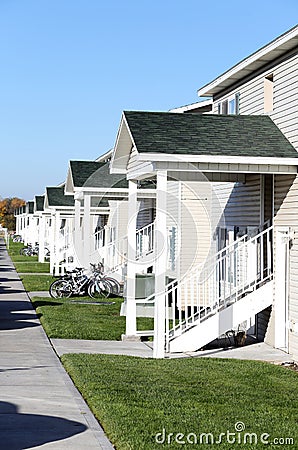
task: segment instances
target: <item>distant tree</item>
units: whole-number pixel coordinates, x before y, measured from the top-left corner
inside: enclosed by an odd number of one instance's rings
[[[26,204],[27,203],[23,200],[15,197],[11,198],[6,198],[2,200],[0,200],[0,224],[4,227],[9,229],[7,230],[14,231],[15,229],[15,220],[14,213],[16,209]]]

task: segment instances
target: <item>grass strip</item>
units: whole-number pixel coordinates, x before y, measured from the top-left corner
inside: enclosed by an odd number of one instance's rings
[[[199,448],[203,449],[218,448],[229,450],[233,448],[267,448],[271,446],[261,442],[261,435],[265,433],[269,442],[276,438],[293,439],[297,446],[298,438],[297,420],[298,400],[297,394],[298,384],[297,373],[281,367],[262,362],[225,359],[202,359],[190,358],[158,360],[144,359],[124,356],[102,355],[70,354],[62,356],[62,362],[117,450],[157,450],[158,448],[185,449]],[[246,427],[244,431],[235,432],[237,426],[241,428]],[[283,448],[296,448],[294,444]],[[236,434],[228,437],[228,432]]]
[[[21,278],[23,284],[27,292],[44,291],[48,291],[50,285],[56,278],[49,275],[39,274],[41,275],[29,275],[25,274],[27,275],[22,275]]]
[[[17,271],[17,272],[24,273],[49,273],[50,269],[50,264],[48,263],[41,263],[33,261],[28,261],[24,262],[14,262],[14,265]]]
[[[106,300],[116,302],[110,305],[98,305],[88,297],[80,297],[65,299],[58,299],[34,297],[31,301],[49,338],[80,339],[103,340],[121,340],[121,335],[125,333],[125,317],[120,316],[120,309],[123,298],[111,298]],[[153,319],[143,318],[138,318],[138,329],[145,330],[153,328]],[[87,303],[80,305],[79,301]]]

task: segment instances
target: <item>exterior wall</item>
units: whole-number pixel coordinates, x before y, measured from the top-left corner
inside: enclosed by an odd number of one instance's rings
[[[221,201],[229,194],[229,196],[226,202],[223,212],[224,217],[223,222],[226,228],[232,229],[235,226],[243,227],[254,226],[259,226],[260,222],[260,210],[261,206],[260,185],[260,175],[256,174],[251,175],[247,175],[245,183],[235,183],[232,188],[231,183],[223,183],[221,187],[218,183],[216,192]]]
[[[148,199],[143,199],[140,201],[140,205],[139,212],[137,218],[137,229],[140,229],[153,222],[154,218],[154,203],[153,199],[147,198]]]
[[[294,325],[298,326],[298,242],[298,215],[297,211],[298,207],[298,177],[276,175],[274,180],[275,188],[275,212],[274,225],[279,226],[285,226],[290,227],[292,235],[292,242],[290,247],[289,266],[289,308],[288,312],[289,316],[289,353],[293,354],[296,361],[298,360],[298,330],[294,331]]]
[[[136,171],[139,172],[145,171],[143,172],[146,173],[146,169],[148,166],[148,162],[144,161],[137,161],[138,153],[137,149],[134,146],[131,151],[127,165],[127,173],[131,173]]]
[[[216,99],[213,106],[213,113],[217,115],[218,107],[218,103],[226,99],[230,96],[238,92],[240,93],[240,114],[246,114],[260,115],[264,114],[264,78],[266,75],[273,74],[274,91],[273,96],[273,111],[268,113],[272,119],[298,151],[298,135],[297,131],[298,127],[298,53],[288,56],[286,60],[277,62],[272,68],[266,68],[252,79],[248,81],[244,81],[241,85]]]
[[[181,182],[177,181],[173,181],[169,180],[167,183],[167,219],[168,241],[168,259],[167,276],[172,279],[173,278],[178,278],[180,275],[180,257],[181,259],[180,250],[181,228],[180,224],[181,204]]]
[[[182,276],[187,272],[199,264],[204,262],[213,248],[213,239],[211,225],[212,221],[211,216],[212,188],[210,182],[189,182],[187,183],[182,183],[181,190],[181,241],[180,250],[181,254],[180,261],[180,275]]]

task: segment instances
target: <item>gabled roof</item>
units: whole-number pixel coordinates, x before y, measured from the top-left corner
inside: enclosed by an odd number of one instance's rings
[[[225,72],[214,80],[198,90],[198,95],[203,97],[215,95],[224,89],[228,88],[238,81],[267,65],[269,63],[298,46],[298,25],[289,30],[255,52]]]
[[[125,111],[124,116],[134,145],[139,153],[163,153],[181,155],[214,155],[231,156],[270,157],[298,158],[298,153],[271,119],[267,116],[232,115],[182,114],[155,112]]]
[[[102,167],[105,163],[101,162],[89,161],[70,161],[70,168],[72,176],[73,182],[74,187],[81,187],[85,184],[92,174]]]
[[[70,166],[67,185],[69,189],[69,179],[72,178],[73,187],[76,188],[84,187],[89,188],[102,188],[106,189],[111,188],[128,188],[128,183],[124,177],[119,175],[111,174],[109,168],[110,163],[108,162],[80,161],[70,161]]]
[[[35,196],[35,210],[38,211],[43,211],[44,209],[44,202],[45,196],[43,195],[41,196]]]
[[[52,207],[50,206],[65,207],[73,207],[74,205],[74,196],[70,195],[64,195],[64,185],[63,185],[59,187],[47,187],[46,190],[46,200],[47,206]]]
[[[298,154],[292,145],[268,116],[196,114],[192,113],[185,114],[166,112],[123,111],[110,168],[111,173],[128,174],[128,178],[141,177],[156,170],[158,162],[171,164],[172,170],[180,169],[176,163],[201,163],[201,170],[213,170],[222,171],[237,170],[235,165],[231,169],[220,167],[206,168],[206,164],[252,164],[248,171],[260,171],[261,167],[252,167],[258,165],[271,165],[280,166],[277,172],[282,170],[286,173],[290,170],[295,173],[298,163]],[[129,159],[133,149],[133,164],[128,166]],[[178,168],[174,169],[173,164],[176,164]],[[271,167],[272,174],[275,169]]]

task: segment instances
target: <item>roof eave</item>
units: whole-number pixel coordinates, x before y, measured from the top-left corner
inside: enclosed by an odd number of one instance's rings
[[[208,84],[198,90],[198,95],[203,97],[212,96],[249,74],[253,72],[262,66],[298,45],[298,26],[296,26],[288,31],[240,62]],[[290,40],[293,40],[293,45],[289,45]]]
[[[294,166],[298,166],[298,158],[284,157],[274,157],[236,156],[214,155],[197,155],[187,154],[182,155],[176,154],[175,159],[176,162],[195,162],[211,163],[232,164],[238,163],[241,164],[265,164]],[[156,161],[164,162],[169,161],[173,162],[173,153],[145,153],[140,153],[138,158],[142,161]]]
[[[135,145],[127,122],[124,111],[122,114],[115,145],[110,164],[110,174],[122,174],[126,173],[127,164],[132,146]]]

